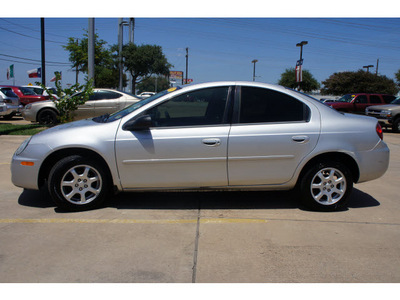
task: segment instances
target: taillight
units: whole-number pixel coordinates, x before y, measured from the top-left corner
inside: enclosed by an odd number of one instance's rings
[[[376,126],[376,131],[381,140],[383,140],[383,131],[381,126],[378,122]]]

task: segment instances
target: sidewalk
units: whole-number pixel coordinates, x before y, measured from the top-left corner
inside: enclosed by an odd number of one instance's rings
[[[33,124],[32,122],[24,120],[21,116],[15,116],[10,120],[6,120],[1,117],[0,118],[0,124],[9,124],[22,125]]]

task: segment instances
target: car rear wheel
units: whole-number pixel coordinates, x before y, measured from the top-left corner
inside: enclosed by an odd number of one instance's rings
[[[3,116],[3,119],[6,120],[11,120],[16,113],[14,111],[13,113],[6,115]]]
[[[349,196],[352,190],[353,184],[351,173],[345,165],[339,162],[328,162],[319,162],[309,169],[305,174],[301,181],[300,186],[302,200],[303,204],[312,209],[322,211],[334,211],[346,207]]]
[[[50,109],[43,109],[45,110],[41,110],[38,114],[37,119],[40,125],[53,125],[57,124],[57,114],[54,110]]]
[[[65,158],[56,163],[49,173],[48,186],[49,192],[52,198],[59,207],[72,211],[81,211],[96,208],[104,201],[109,191],[109,181],[106,169],[102,164],[88,158],[78,155],[74,155]]]

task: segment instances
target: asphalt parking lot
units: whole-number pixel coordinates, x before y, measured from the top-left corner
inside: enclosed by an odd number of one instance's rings
[[[56,208],[44,192],[23,190],[12,185],[10,179],[10,161],[13,153],[25,137],[19,136],[0,136],[0,196],[0,283],[82,282],[219,283],[258,283],[293,282],[314,283],[325,282],[376,283],[381,282],[400,283],[400,201],[399,197],[400,151],[400,134],[385,133],[384,139],[391,149],[391,159],[389,169],[383,177],[375,181],[355,185],[347,211],[325,213],[308,211],[299,205],[294,192],[242,192],[122,193],[109,200],[103,208],[87,212],[67,213]]]

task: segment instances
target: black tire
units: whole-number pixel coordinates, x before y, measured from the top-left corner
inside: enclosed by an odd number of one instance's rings
[[[323,211],[333,211],[342,209],[347,206],[348,198],[351,193],[353,186],[353,181],[351,172],[343,163],[332,161],[320,161],[308,169],[300,182],[301,199],[303,204],[312,210]]]
[[[57,119],[57,114],[54,110],[50,109],[43,109],[38,113],[37,120],[39,124],[44,125],[53,125],[57,124],[58,120]]]
[[[3,119],[6,120],[11,120],[16,113],[14,111],[13,113],[6,115],[3,116]]]
[[[399,117],[395,119],[392,125],[392,131],[395,133],[399,133],[400,131],[400,117]]]
[[[103,202],[109,194],[110,188],[110,181],[106,167],[103,164],[89,158],[78,155],[73,155],[63,159],[56,163],[49,173],[48,184],[48,189],[51,197],[58,207],[71,211],[82,211],[90,209],[98,208]]]

